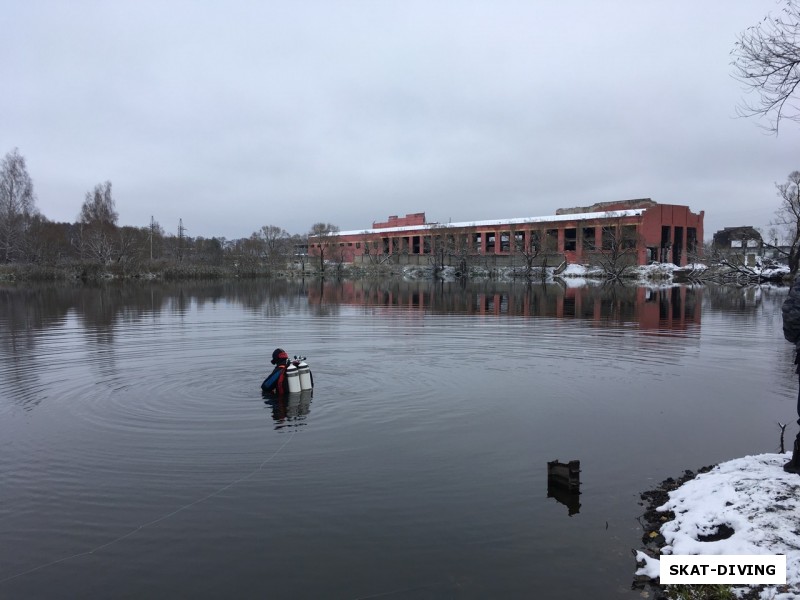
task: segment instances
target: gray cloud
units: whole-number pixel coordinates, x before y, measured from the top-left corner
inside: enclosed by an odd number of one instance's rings
[[[800,129],[789,122],[778,137],[765,135],[755,122],[733,116],[742,91],[730,75],[729,54],[738,33],[778,7],[772,0],[745,3],[714,2],[449,2],[289,1],[273,2],[7,2],[3,10],[13,25],[0,41],[7,92],[0,95],[0,152],[19,146],[33,178],[42,212],[53,220],[75,220],[85,193],[101,181],[112,180],[121,223],[144,226],[152,215],[169,231],[175,230],[180,217],[191,235],[241,237],[268,223],[303,233],[316,221],[334,222],[344,229],[360,229],[391,214],[425,211],[431,220],[471,220],[551,214],[557,207],[644,196],[706,211],[706,237],[725,225],[766,225],[777,205],[774,184],[796,168]]]

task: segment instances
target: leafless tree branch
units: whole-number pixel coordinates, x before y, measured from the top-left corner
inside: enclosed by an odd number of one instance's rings
[[[800,99],[796,98],[800,86],[800,5],[797,0],[783,0],[783,7],[778,16],[767,15],[760,23],[747,29],[739,35],[732,51],[733,76],[744,85],[746,92],[757,95],[757,101],[743,100],[737,110],[738,115],[749,117],[754,116],[768,119],[767,130],[777,135],[781,121],[786,119],[800,123]]]

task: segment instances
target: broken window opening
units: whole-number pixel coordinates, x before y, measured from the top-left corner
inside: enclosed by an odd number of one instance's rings
[[[500,252],[509,252],[510,248],[510,231],[501,231],[500,234]]]
[[[687,227],[687,253],[694,255],[697,253],[697,229],[693,227]]]
[[[593,250],[596,248],[595,237],[595,227],[584,227],[582,231],[583,236],[582,245],[583,250]]]
[[[673,264],[680,266],[681,265],[683,246],[684,228],[682,227],[676,226],[674,230],[674,239],[672,256],[672,260]]]
[[[637,246],[637,229],[635,225],[624,225],[622,228],[622,247],[625,249],[635,249]]]
[[[545,249],[549,251],[558,251],[558,229],[547,229],[545,233]]]
[[[564,231],[564,251],[576,251],[577,247],[577,228],[566,228]]]
[[[617,230],[616,226],[603,226],[602,229],[602,250],[612,250],[617,244]]]

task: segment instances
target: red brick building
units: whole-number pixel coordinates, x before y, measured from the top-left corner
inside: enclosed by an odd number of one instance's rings
[[[668,262],[683,266],[702,253],[704,211],[693,213],[687,206],[655,203],[651,198],[599,203],[591,206],[557,210],[556,215],[454,223],[426,223],[425,213],[408,214],[404,217],[390,216],[386,222],[374,222],[370,229],[339,232],[331,236],[309,236],[309,254],[317,256],[324,250],[326,258],[349,263],[391,261],[396,264],[427,264],[437,257],[446,264],[453,264],[453,259],[481,259],[495,266],[519,264],[519,259],[536,254],[538,263],[544,260],[553,266],[564,261],[568,263],[594,263],[600,256],[616,253],[624,256],[626,261],[640,265],[656,262]]]

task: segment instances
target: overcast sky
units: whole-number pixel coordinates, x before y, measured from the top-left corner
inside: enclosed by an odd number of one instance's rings
[[[33,179],[40,212],[53,221],[75,221],[87,191],[110,179],[122,225],[146,226],[152,215],[168,232],[176,232],[180,218],[191,236],[243,238],[267,223],[300,234],[321,220],[346,230],[366,228],[390,215],[425,212],[429,221],[460,221],[550,215],[558,208],[641,196],[705,211],[705,239],[724,226],[767,225],[779,203],[774,186],[800,167],[800,125],[785,121],[777,138],[735,112],[744,91],[731,75],[730,56],[737,34],[781,7],[773,0],[629,0],[287,1],[0,0],[4,25],[0,41],[0,156],[18,147]]]

